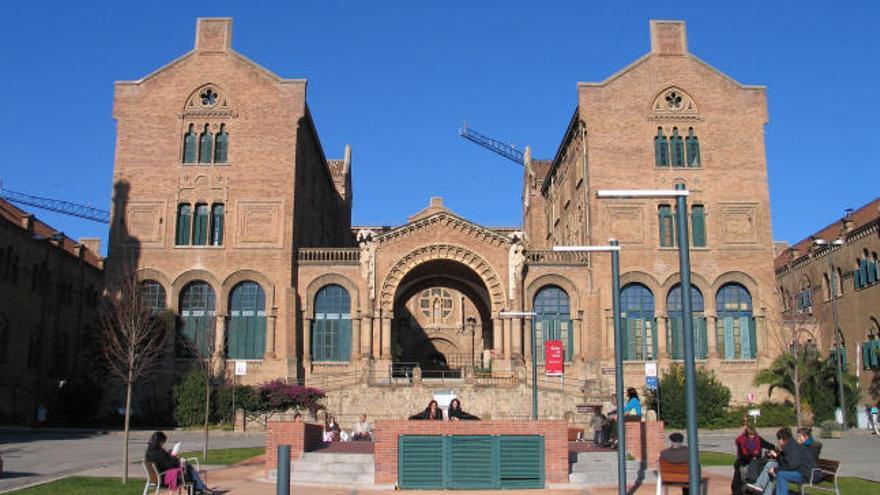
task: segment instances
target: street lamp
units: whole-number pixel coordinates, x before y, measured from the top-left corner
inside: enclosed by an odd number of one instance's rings
[[[841,354],[843,350],[840,339],[840,333],[838,329],[838,317],[836,299],[836,294],[835,273],[833,263],[833,251],[835,246],[842,246],[845,242],[841,239],[836,239],[829,244],[828,240],[820,239],[814,239],[813,244],[817,246],[826,246],[828,250],[828,263],[830,275],[829,279],[833,318],[833,331],[835,339],[836,350],[836,367],[838,387],[838,398],[840,403],[842,414],[842,425],[845,432],[847,425],[846,409],[843,380],[842,359]]]
[[[689,237],[687,221],[687,197],[689,193],[683,184],[676,184],[673,190],[597,190],[597,199],[608,199],[647,198],[655,199],[670,198],[676,199],[676,225],[680,270],[680,283],[682,295],[682,324],[684,336],[684,362],[688,445],[689,489],[692,494],[699,493],[701,476],[698,452],[696,393],[695,351],[694,346],[690,264],[689,257]],[[621,495],[625,494],[625,485],[621,489]]]
[[[537,347],[536,345],[534,325],[532,325],[531,336],[532,385],[532,419],[536,421],[538,418],[538,397],[537,374]],[[533,311],[526,312],[510,311],[501,311],[498,315],[502,318],[508,318],[531,317],[535,316],[537,313]]]
[[[612,259],[612,301],[614,324],[615,373],[616,387],[617,419],[618,459],[618,486],[620,495],[626,495],[626,443],[624,417],[620,408],[624,405],[623,372],[622,323],[621,315],[620,294],[619,257],[620,247],[617,240],[611,239],[608,246],[554,246],[552,251],[563,252],[610,252]]]

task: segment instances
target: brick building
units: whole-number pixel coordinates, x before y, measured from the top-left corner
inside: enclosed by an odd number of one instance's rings
[[[833,223],[791,246],[782,246],[775,260],[777,286],[784,315],[800,315],[807,323],[805,330],[822,351],[835,351],[836,345],[834,332],[835,304],[838,329],[846,356],[845,360],[848,370],[858,376],[863,400],[877,400],[880,395],[880,282],[880,264],[877,259],[880,248],[880,197],[856,210],[848,212],[840,221]],[[838,246],[832,243],[837,240],[842,241]]]
[[[77,242],[5,200],[0,199],[0,421],[31,422],[35,420],[38,406],[42,404],[53,419],[59,390],[83,369],[84,354],[97,327],[97,311],[100,294],[103,290],[103,261],[99,256],[99,239],[83,239]]]
[[[558,417],[588,396],[603,400],[613,384],[610,266],[607,256],[552,252],[557,244],[603,244],[613,237],[621,241],[627,384],[642,387],[644,361],[658,360],[662,368],[681,357],[681,321],[671,204],[661,201],[595,199],[597,189],[671,188],[681,182],[691,191],[692,260],[700,358],[730,385],[737,400],[743,399],[758,368],[773,352],[765,338],[764,319],[777,310],[763,131],[767,118],[765,88],[740,84],[688,53],[683,22],[651,22],[651,51],[602,83],[579,83],[575,114],[552,162],[525,158],[522,226],[489,229],[446,209],[440,197],[396,227],[352,227],[351,149],[339,161],[326,158],[306,102],[306,81],[281,79],[231,49],[231,19],[199,19],[194,50],[138,81],[116,83],[114,112],[118,124],[110,276],[126,263],[135,266],[157,305],[179,314],[178,338],[212,342],[217,368],[230,370],[232,359],[249,362],[245,380],[253,383],[279,377],[323,386],[331,391],[331,406],[344,415],[370,406],[361,399],[383,391],[382,411],[412,410],[425,394],[409,384],[454,386],[478,414],[526,414],[523,392],[534,328],[538,341],[562,340],[566,359],[565,380],[541,379],[547,400],[554,405],[543,413]],[[534,319],[503,319],[503,310],[538,312]],[[357,388],[372,388],[372,394],[350,393]]]

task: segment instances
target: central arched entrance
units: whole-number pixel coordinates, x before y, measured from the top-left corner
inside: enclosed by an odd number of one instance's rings
[[[426,261],[414,267],[405,274],[397,286],[393,300],[393,314],[391,334],[392,356],[397,369],[403,370],[418,365],[424,378],[453,378],[460,377],[464,369],[488,367],[488,360],[485,351],[493,349],[493,332],[491,312],[491,296],[483,280],[473,269],[458,261],[450,259],[436,259]]]

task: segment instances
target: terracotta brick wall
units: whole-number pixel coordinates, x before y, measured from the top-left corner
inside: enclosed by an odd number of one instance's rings
[[[267,425],[266,436],[265,470],[269,474],[274,473],[277,465],[277,445],[291,444],[291,459],[297,459],[305,452],[313,451],[321,444],[323,429],[321,425],[309,423],[286,421],[269,421]]]
[[[398,436],[407,434],[430,435],[540,435],[544,436],[545,456],[545,480],[549,483],[567,483],[569,466],[568,457],[567,426],[564,421],[557,420],[535,421],[482,421],[468,422],[385,420],[378,420],[374,426],[375,452],[375,483],[380,484],[396,483],[398,475]]]
[[[655,422],[625,422],[626,444],[626,451],[632,455],[636,460],[646,460],[649,467],[657,467],[660,453],[665,447],[664,432],[665,430],[663,421]]]

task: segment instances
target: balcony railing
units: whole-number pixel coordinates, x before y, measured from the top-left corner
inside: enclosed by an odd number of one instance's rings
[[[357,248],[300,248],[298,251],[298,262],[305,264],[358,264],[360,261],[360,250]]]
[[[526,256],[528,263],[539,265],[586,265],[588,262],[588,253],[582,252],[548,251],[527,251]]]

